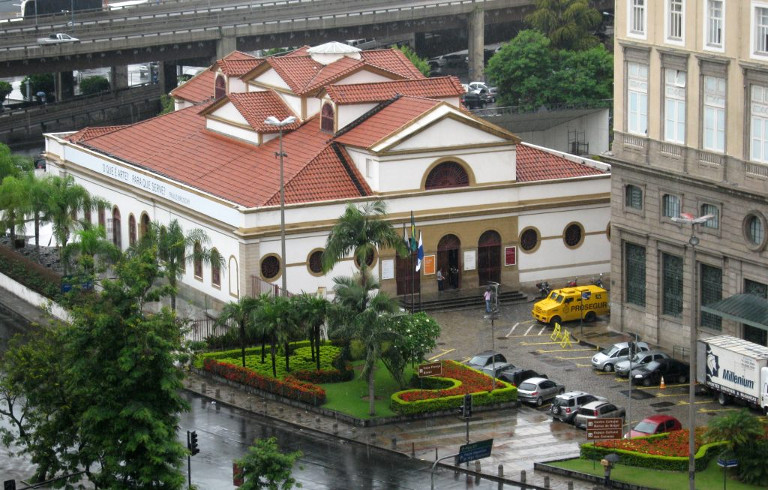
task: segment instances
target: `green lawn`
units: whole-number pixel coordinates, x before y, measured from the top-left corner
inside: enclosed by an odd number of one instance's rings
[[[688,473],[657,470],[616,464],[612,470],[611,478],[618,481],[660,489],[673,488],[688,488]],[[721,490],[723,486],[723,471],[713,459],[705,470],[696,473],[696,489],[701,490]],[[550,465],[603,477],[605,472],[599,461],[594,461],[578,458],[559,462],[549,463]],[[730,490],[741,490],[759,488],[755,486],[746,485],[736,480],[735,470],[729,470],[726,488]]]
[[[326,391],[327,400],[323,407],[350,415],[362,419],[393,416],[398,415],[390,410],[390,396],[401,389],[381,362],[377,366],[375,377],[375,409],[376,415],[373,417],[369,416],[369,408],[367,379],[360,379],[360,371],[363,361],[357,361],[352,363],[355,368],[355,377],[350,381],[342,383],[328,383],[319,385]],[[406,379],[410,379],[414,371],[408,366],[405,373]]]

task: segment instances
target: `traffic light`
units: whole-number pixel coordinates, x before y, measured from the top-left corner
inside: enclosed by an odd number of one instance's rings
[[[198,437],[196,431],[188,432],[188,448],[190,451],[191,455],[195,455],[200,452],[198,444]]]
[[[472,409],[472,395],[470,394],[465,394],[464,399],[463,407],[464,417],[467,418],[471,417]]]

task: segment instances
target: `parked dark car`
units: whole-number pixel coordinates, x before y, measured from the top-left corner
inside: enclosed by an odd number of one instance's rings
[[[486,105],[486,101],[484,97],[478,93],[477,93],[471,91],[466,93],[462,96],[461,100],[465,107],[471,109],[484,108]]]
[[[689,364],[670,358],[666,359],[655,360],[632,370],[630,378],[631,382],[648,386],[660,384],[661,378],[664,377],[665,382],[676,383],[686,383],[689,379]]]
[[[487,365],[495,363],[506,363],[507,361],[504,355],[495,351],[487,350],[479,353],[466,362],[466,366],[467,365],[476,369],[481,369]]]
[[[512,369],[508,369],[501,372],[497,377],[517,387],[523,382],[528,379],[538,377],[548,379],[547,375],[539,373],[531,369],[517,368]]]

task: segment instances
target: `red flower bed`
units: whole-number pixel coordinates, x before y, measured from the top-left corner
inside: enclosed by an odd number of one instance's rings
[[[458,380],[461,382],[458,386],[448,389],[432,390],[411,390],[402,392],[398,395],[400,399],[406,402],[421,400],[444,398],[450,396],[487,391],[490,392],[493,388],[493,384],[492,379],[488,376],[465,366],[452,361],[442,361],[442,378],[450,378]],[[503,382],[496,380],[496,387],[500,388]]]
[[[595,446],[604,448],[619,449],[653,455],[675,457],[688,457],[689,453],[689,432],[686,428],[668,433],[665,437],[653,438],[619,439],[596,442]],[[702,437],[707,428],[703,427],[697,427],[695,437],[695,452],[703,444]]]
[[[224,377],[228,380],[252,387],[267,392],[314,405],[322,405],[326,399],[326,393],[322,388],[313,384],[299,380],[291,376],[287,376],[284,380],[263,376],[247,368],[227,363],[223,363],[211,358],[204,360],[203,369],[216,375]]]

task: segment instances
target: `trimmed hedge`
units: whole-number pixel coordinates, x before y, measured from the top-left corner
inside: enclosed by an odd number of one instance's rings
[[[0,245],[0,272],[8,276],[42,295],[55,301],[60,301],[62,296],[61,291],[61,276],[54,271],[18,253],[4,245]]]
[[[463,403],[464,394],[471,393],[473,406],[482,406],[517,401],[517,388],[501,380],[496,380],[496,389],[492,391],[493,379],[481,372],[453,361],[443,361],[443,372],[445,376],[426,378],[421,381],[435,388],[431,389],[420,389],[406,390],[395,393],[391,396],[390,408],[396,413],[404,415],[411,415],[456,409]]]
[[[221,376],[229,380],[267,392],[316,406],[322,405],[326,400],[326,393],[322,388],[313,384],[288,376],[283,380],[265,376],[244,367],[218,361],[208,357],[203,364],[203,369],[216,375]]]
[[[596,460],[603,459],[606,454],[614,453],[620,455],[620,462],[626,465],[660,470],[679,471],[688,471],[689,458],[655,455],[633,451],[595,446],[595,443],[586,443],[581,445],[580,457],[585,459]],[[720,452],[712,450],[727,445],[727,441],[722,441],[701,445],[696,453],[695,458],[696,471],[700,471],[706,468],[709,461]],[[669,434],[660,434],[643,437],[650,440],[666,438]]]

